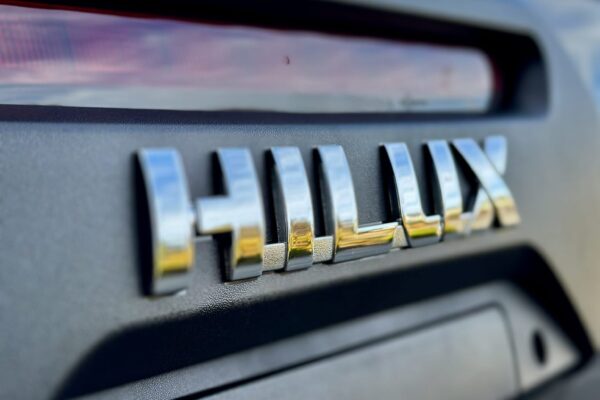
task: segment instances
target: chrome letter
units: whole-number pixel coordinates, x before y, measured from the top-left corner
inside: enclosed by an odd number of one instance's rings
[[[186,178],[179,154],[175,149],[141,149],[137,154],[145,188],[148,205],[151,234],[152,267],[150,287],[152,295],[159,295],[176,293],[187,288],[188,280],[188,275],[194,263],[193,220]]]
[[[426,216],[423,210],[419,189],[412,161],[406,145],[402,143],[392,143],[383,145],[391,171],[391,203],[394,216],[399,219],[405,230],[407,240],[411,248],[439,242],[442,235],[442,223],[439,215]]]
[[[391,249],[395,231],[398,225],[396,222],[364,226],[358,226],[358,214],[354,188],[349,166],[344,151],[340,145],[326,145],[317,148],[322,196],[326,229],[328,235],[333,235],[335,244],[334,249],[333,262],[339,262],[387,252]]]
[[[434,174],[434,200],[436,211],[443,215],[444,238],[454,234],[468,234],[470,221],[472,220],[472,213],[463,213],[463,200],[456,166],[449,146],[447,142],[443,140],[435,140],[427,142],[427,147],[433,164]]]
[[[273,165],[272,178],[274,205],[276,216],[279,242],[288,242],[284,261],[286,270],[296,270],[310,267],[313,262],[314,234],[314,218],[310,187],[300,152],[297,147],[273,147],[271,151]]]
[[[203,235],[209,235],[229,233],[231,242],[230,250],[226,252],[225,263],[227,279],[233,280],[243,279],[261,276],[262,271],[265,237],[265,219],[261,192],[250,152],[246,149],[240,148],[224,148],[217,151],[218,158],[222,172],[223,185],[226,195],[201,198],[196,201],[197,225],[198,232]]]
[[[517,225],[520,221],[519,214],[512,193],[502,178],[499,170],[497,170],[490,160],[496,158],[498,162],[502,157],[502,153],[506,154],[506,143],[501,139],[494,139],[488,145],[488,149],[491,155],[490,159],[486,155],[476,142],[472,139],[467,138],[463,139],[457,139],[453,141],[453,145],[457,150],[478,180],[487,195],[493,204],[500,225],[505,226],[510,226]],[[502,167],[504,163],[498,163]]]

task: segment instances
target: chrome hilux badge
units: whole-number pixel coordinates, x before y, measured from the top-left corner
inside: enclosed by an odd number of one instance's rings
[[[169,148],[143,149],[137,153],[146,190],[152,242],[152,282],[150,290],[154,295],[168,294],[187,289],[187,276],[194,263],[194,240],[196,236],[213,236],[222,242],[225,275],[228,280],[255,278],[265,271],[305,269],[316,263],[347,261],[388,252],[394,249],[432,244],[453,236],[465,236],[474,231],[489,229],[496,220],[499,226],[512,226],[518,224],[520,219],[512,194],[502,178],[506,166],[507,146],[505,138],[494,136],[486,139],[482,149],[473,139],[437,140],[426,142],[425,147],[432,165],[435,215],[426,215],[422,204],[421,193],[409,151],[404,143],[382,144],[383,165],[388,171],[384,186],[388,188],[392,213],[391,221],[363,224],[359,223],[355,191],[349,165],[342,147],[338,145],[317,146],[315,153],[315,161],[319,175],[325,230],[325,236],[315,236],[314,208],[307,174],[299,149],[295,147],[273,147],[268,153],[272,174],[273,199],[277,229],[277,243],[265,243],[265,210],[260,186],[250,152],[244,148],[222,148],[217,150],[224,194],[200,198],[192,203],[189,197],[185,175],[178,151]],[[472,209],[467,210],[463,198],[455,157],[460,157],[461,163],[479,183]]]

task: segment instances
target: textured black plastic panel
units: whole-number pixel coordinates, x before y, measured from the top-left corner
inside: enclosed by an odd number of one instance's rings
[[[201,336],[207,344],[198,343],[199,333],[191,342],[187,334],[198,323],[192,320],[126,332],[95,349],[96,355],[82,365],[67,387],[66,394],[93,392],[112,375],[114,380],[116,371],[148,368],[147,364],[158,360],[169,365],[168,357],[153,349],[158,337],[167,342],[173,336],[191,353],[201,353],[205,357],[201,362],[130,383],[112,387],[83,397],[90,400],[121,398],[132,395],[147,398],[198,398],[220,393],[271,377],[277,377],[280,373],[325,360],[329,360],[363,350],[368,352],[371,345],[420,332],[428,335],[446,322],[460,321],[463,316],[490,309],[502,316],[502,324],[474,329],[492,329],[478,342],[477,333],[464,330],[460,341],[448,336],[447,360],[436,361],[440,366],[453,359],[452,353],[457,351],[455,363],[464,363],[460,371],[468,375],[475,372],[465,364],[487,364],[486,346],[503,346],[495,338],[506,337],[510,341],[509,355],[503,350],[497,355],[498,361],[513,359],[508,381],[506,373],[490,379],[499,384],[515,380],[509,392],[513,395],[527,391],[577,365],[581,359],[576,350],[552,320],[526,296],[512,285],[499,283],[489,284],[401,307],[393,307],[332,324],[334,316],[326,317],[329,312],[338,317],[345,313],[339,310],[340,304],[359,312],[359,303],[372,297],[371,305],[389,307],[396,301],[402,301],[404,296],[394,296],[389,287],[377,279],[350,286],[334,286],[327,290],[319,290],[311,296],[292,296],[289,301],[272,301],[273,309],[281,308],[286,313],[294,313],[306,330],[287,337],[268,339],[263,343],[227,354],[212,354],[206,359],[209,348],[225,347],[220,341],[205,334]],[[424,356],[411,358],[411,354],[405,354],[406,360],[389,361],[402,363],[409,359],[414,371],[428,371],[439,353],[431,354],[431,346],[415,346],[409,351]],[[478,400],[481,394],[477,385],[468,386],[461,383],[462,377],[448,373],[446,384],[458,385],[453,394]],[[418,386],[430,380],[431,374],[412,376],[415,386],[403,385],[397,389],[406,391],[403,397],[421,399],[427,393],[418,391]],[[261,332],[264,337],[275,331],[282,331],[294,325],[293,319],[271,312],[281,324],[267,324],[270,330]],[[251,337],[254,324],[263,322],[263,307],[256,306],[248,313],[259,322],[249,321],[244,324],[246,335]],[[539,363],[532,345],[532,335],[537,332],[542,338],[546,358]],[[332,390],[331,396],[336,395],[336,384],[325,380],[318,390]],[[405,274],[406,286],[400,284],[399,291],[415,285],[414,277]],[[328,293],[340,300],[336,307],[325,304],[329,297]],[[289,306],[299,302],[308,306],[313,315],[307,317],[302,306]],[[444,354],[444,338],[434,346]],[[426,272],[416,280],[420,283],[429,282]],[[165,346],[164,353],[178,354],[172,346]],[[482,346],[481,354],[471,347],[473,341]],[[398,286],[394,276],[384,278],[394,286]],[[243,318],[233,318],[233,326],[238,326]],[[460,355],[469,348],[469,361]],[[348,298],[358,293],[364,294],[354,301]],[[397,369],[395,374],[409,374],[405,369]],[[228,325],[210,320],[212,324],[222,327]],[[433,385],[430,390],[438,394],[440,389]],[[484,264],[480,258],[475,264],[480,268]],[[375,397],[388,395],[384,390]],[[495,370],[501,365],[495,364],[489,367]],[[366,365],[363,373],[367,376],[369,371]],[[507,260],[503,255],[497,255],[498,259]],[[319,329],[309,326],[320,323]],[[438,273],[436,279],[446,279]],[[320,308],[314,301],[324,303]],[[228,339],[239,344],[244,341]]]
[[[502,399],[512,397],[518,392],[510,343],[501,313],[492,308],[481,311],[392,339],[337,357],[301,367],[207,397],[209,399],[272,399],[276,398],[297,399],[315,398],[342,399],[399,399]],[[476,371],[478,378],[474,381],[470,371]],[[435,385],[431,383],[431,376],[436,376]]]
[[[597,356],[591,360],[585,368],[579,371],[576,375],[565,377],[531,394],[527,398],[533,400],[566,400],[570,399],[587,400],[593,400],[597,399],[600,388],[600,360]]]
[[[597,312],[600,252],[598,214],[600,200],[598,119],[589,94],[549,32],[517,3],[500,1],[444,3],[427,1],[417,4],[380,2],[383,7],[529,35],[537,41],[548,69],[550,103],[545,113],[517,116],[508,114],[475,118],[434,116],[430,118],[337,116],[325,117],[278,115],[11,107],[0,107],[0,320],[1,398],[46,398],[88,393],[154,377],[274,341],[491,280],[508,279],[521,286],[552,315],[585,359],[593,349],[569,301],[580,314],[595,346],[600,338],[600,317]],[[319,265],[301,273],[269,273],[254,281],[223,285],[214,242],[197,242],[197,264],[186,296],[155,299],[142,296],[134,160],[134,152],[142,147],[172,146],[182,153],[193,197],[212,194],[211,153],[220,146],[249,147],[264,184],[265,180],[265,150],[274,145],[297,145],[312,176],[313,170],[312,149],[318,144],[340,143],[347,153],[356,189],[361,222],[385,221],[386,213],[378,147],[381,142],[400,141],[408,143],[424,186],[423,140],[471,137],[480,140],[495,133],[508,137],[509,161],[505,179],[516,197],[523,223],[515,229],[497,230],[425,248],[395,252],[380,257],[334,265]],[[233,376],[238,364],[214,372],[226,377]],[[199,388],[184,386],[179,395],[192,393]],[[265,362],[274,368],[280,360],[276,357]],[[136,395],[153,386],[140,386]]]

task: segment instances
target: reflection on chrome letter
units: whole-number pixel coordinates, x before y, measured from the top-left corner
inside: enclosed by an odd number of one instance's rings
[[[314,218],[310,187],[301,155],[297,147],[273,147],[271,151],[273,166],[272,177],[274,204],[276,215],[279,241],[287,243],[285,270],[295,270],[310,267],[313,262],[314,232]]]
[[[230,233],[231,239],[230,251],[226,251],[225,264],[227,278],[234,280],[256,277],[261,275],[265,240],[265,219],[262,198],[260,189],[251,155],[247,149],[239,148],[218,149],[217,155],[222,172],[223,186],[226,194],[210,197],[200,198],[196,203],[198,233],[205,235]]]
[[[179,154],[175,149],[143,149],[138,152],[138,160],[143,177],[148,205],[151,234],[152,262],[150,289],[153,295],[159,295],[176,293],[187,288],[188,274],[194,264],[193,220],[186,179]]]
[[[358,227],[358,214],[353,183],[348,163],[342,147],[338,145],[318,146],[319,168],[324,206],[325,222],[327,233],[333,235],[335,243],[333,262],[338,262],[386,252],[390,250],[395,231],[398,224],[396,222]]]
[[[516,225],[521,221],[511,192],[505,183],[500,174],[477,143],[473,139],[466,138],[453,140],[453,145],[465,161],[489,197],[494,207],[499,222],[501,226],[511,226]],[[497,141],[491,145],[490,152],[500,154],[502,151],[501,141]],[[494,144],[498,147],[494,150]]]
[[[419,188],[412,161],[406,143],[391,143],[383,145],[391,171],[391,194],[390,192],[392,209],[395,218],[399,218],[401,223],[404,227],[409,246],[414,247],[435,243],[441,240],[442,232],[442,218],[438,215],[426,216],[423,210]]]
[[[471,227],[472,231],[488,230],[492,225],[495,217],[494,208],[492,202],[484,189],[480,187],[477,193],[472,212],[473,216]],[[492,164],[496,169],[500,175],[504,174],[506,168],[507,158],[507,143],[505,138],[501,136],[493,136],[485,139],[484,144],[484,152]]]
[[[434,176],[433,192],[436,211],[442,215],[444,223],[444,239],[454,234],[469,234],[469,224],[472,218],[472,213],[463,213],[463,202],[461,190],[456,167],[450,148],[447,142],[443,140],[428,141],[426,146],[430,155],[433,164]]]

